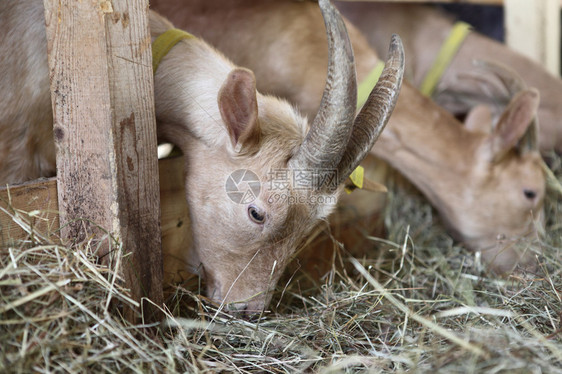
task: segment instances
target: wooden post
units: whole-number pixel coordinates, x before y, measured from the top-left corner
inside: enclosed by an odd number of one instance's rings
[[[20,244],[22,240],[28,241],[37,238],[55,239],[51,234],[60,231],[58,208],[56,178],[49,178],[13,185],[8,188],[0,186],[0,246],[6,247],[15,242]],[[159,160],[161,216],[162,248],[169,261],[164,261],[164,281],[170,283],[176,283],[189,276],[184,266],[185,251],[190,247],[192,242],[189,213],[185,196],[185,188],[183,175],[184,165],[183,156]],[[24,227],[28,225],[33,228],[32,233]]]
[[[71,241],[84,239],[93,235],[99,240],[103,238],[105,229],[119,240],[124,250],[123,273],[135,300],[147,297],[160,306],[162,302],[162,266],[158,175],[150,39],[148,27],[148,0],[44,0],[54,121],[54,132],[57,156],[57,187],[63,237]]]
[[[557,76],[560,76],[560,0],[504,0],[505,14],[506,44],[515,50],[531,58],[545,66],[549,71]]]

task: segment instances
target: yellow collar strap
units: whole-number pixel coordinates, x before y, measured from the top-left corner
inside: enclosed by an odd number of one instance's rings
[[[371,71],[368,75],[366,79],[358,86],[357,103],[357,109],[359,109],[364,105],[368,98],[372,90],[375,86],[379,79],[385,65],[380,59],[376,65]]]
[[[170,29],[157,37],[152,44],[153,66],[153,73],[155,73],[161,61],[168,52],[181,40],[194,38],[194,36],[182,30],[176,29]],[[358,87],[358,108],[362,107],[366,101],[372,89],[376,84],[381,74],[385,64],[380,61],[378,63],[368,76],[366,80]],[[350,176],[353,186],[360,188],[364,188],[364,167],[358,166]],[[374,183],[377,191],[380,185]],[[346,188],[346,192],[351,193],[351,189]],[[382,187],[385,191],[384,186]]]
[[[441,48],[430,70],[424,79],[420,88],[421,93],[430,97],[433,93],[440,79],[456,54],[462,43],[471,31],[471,26],[463,22],[457,22],[454,26]],[[368,98],[370,93],[379,79],[384,67],[384,63],[379,60],[377,64],[362,83],[358,86],[357,105],[358,110],[364,105]],[[378,184],[370,181],[364,178],[364,171],[363,167],[359,166],[350,174],[351,186],[346,186],[346,192],[349,193],[355,188],[363,188],[375,191],[385,191],[384,186]],[[373,184],[372,188],[367,187],[364,183]]]
[[[157,37],[152,44],[152,55],[153,73],[155,73],[161,61],[168,52],[181,40],[194,38],[194,36],[182,30],[177,29],[173,28],[166,31]]]
[[[441,78],[450,64],[465,39],[471,31],[471,27],[469,24],[462,22],[457,22],[453,27],[448,37],[443,44],[431,68],[425,77],[420,87],[420,90],[422,94],[428,97],[432,96]]]

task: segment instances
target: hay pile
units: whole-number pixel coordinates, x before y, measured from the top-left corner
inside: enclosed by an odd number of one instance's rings
[[[391,255],[381,268],[380,261],[347,259],[354,270],[329,274],[322,287],[310,290],[299,289],[297,281],[288,285],[280,301],[278,295],[272,306],[275,312],[254,323],[219,313],[192,290],[178,288],[168,304],[167,319],[163,325],[130,325],[111,308],[115,304],[135,306],[114,269],[96,264],[87,242],[68,249],[44,240],[28,241],[0,250],[0,372],[228,372],[248,373],[279,372],[389,372],[544,373],[562,373],[562,195],[551,189],[546,200],[547,236],[536,244],[542,249],[539,269],[533,274],[521,274],[502,279],[489,276],[479,268],[472,255],[456,244],[440,227],[432,209],[418,195],[394,190],[387,219],[389,238],[383,245]],[[553,158],[550,163],[558,178],[562,176],[561,159]]]

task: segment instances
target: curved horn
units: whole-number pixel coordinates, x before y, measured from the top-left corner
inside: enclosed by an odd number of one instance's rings
[[[474,65],[478,66],[495,75],[504,86],[508,93],[508,101],[521,91],[527,88],[526,84],[516,71],[505,65],[494,61],[484,60],[474,60]],[[532,151],[538,151],[538,119],[536,115],[533,121],[519,141],[518,146],[519,151],[523,154]]]
[[[296,153],[289,161],[289,169],[328,169],[335,170],[341,158],[351,133],[357,98],[357,89],[354,59],[352,49],[343,20],[338,12],[329,0],[320,0],[319,3],[325,23],[329,49],[329,63],[326,83],[319,110],[305,139]]]
[[[378,82],[370,94],[368,99],[355,120],[351,137],[338,169],[338,177],[340,183],[344,181],[366,156],[375,143],[378,137],[388,121],[390,116],[393,111],[397,101],[402,82],[404,67],[404,50],[400,37],[394,33],[391,40],[388,56],[384,69]]]

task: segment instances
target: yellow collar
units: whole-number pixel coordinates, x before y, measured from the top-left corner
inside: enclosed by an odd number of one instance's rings
[[[430,97],[433,93],[440,79],[456,54],[462,43],[470,32],[472,27],[468,24],[463,22],[457,22],[454,26],[441,48],[431,68],[424,79],[420,88],[421,93]],[[377,64],[362,83],[358,86],[357,105],[357,109],[360,109],[366,102],[370,93],[376,84],[381,74],[385,64],[379,60]],[[350,176],[352,186],[361,189],[364,187],[364,182],[368,181],[364,176],[364,172],[363,167],[358,166]],[[346,187],[346,191],[350,194],[352,187]]]
[[[431,96],[441,78],[455,56],[463,42],[471,31],[471,25],[460,21],[455,23],[449,35],[443,44],[432,66],[425,77],[420,87],[421,93],[427,96]],[[357,107],[359,109],[364,105],[371,91],[376,84],[381,74],[385,64],[379,60],[377,64],[362,83],[358,86]]]
[[[194,36],[182,30],[176,29],[170,29],[157,37],[152,44],[153,66],[153,73],[155,73],[161,61],[172,48],[181,40],[194,38]],[[378,80],[385,64],[379,61],[379,62],[371,72],[367,78],[358,88],[358,108],[360,108],[366,101],[372,89]],[[354,171],[350,177],[353,185],[359,188],[364,188],[364,172],[363,167],[358,166]],[[375,188],[379,188],[380,185],[375,183]],[[348,193],[351,191],[346,188]]]
[[[357,99],[357,109],[360,109],[364,105],[368,98],[372,90],[375,86],[382,72],[385,65],[380,59],[374,68],[370,72],[365,80],[359,84],[358,88]]]
[[[420,87],[420,92],[424,95],[430,97],[432,96],[440,80],[463,42],[470,32],[472,27],[468,24],[463,22],[456,22],[448,37],[443,44],[431,68],[425,77]]]
[[[161,61],[164,57],[180,40],[194,38],[194,36],[182,30],[177,29],[173,28],[166,31],[157,37],[152,44],[152,55],[153,73],[155,73]]]

